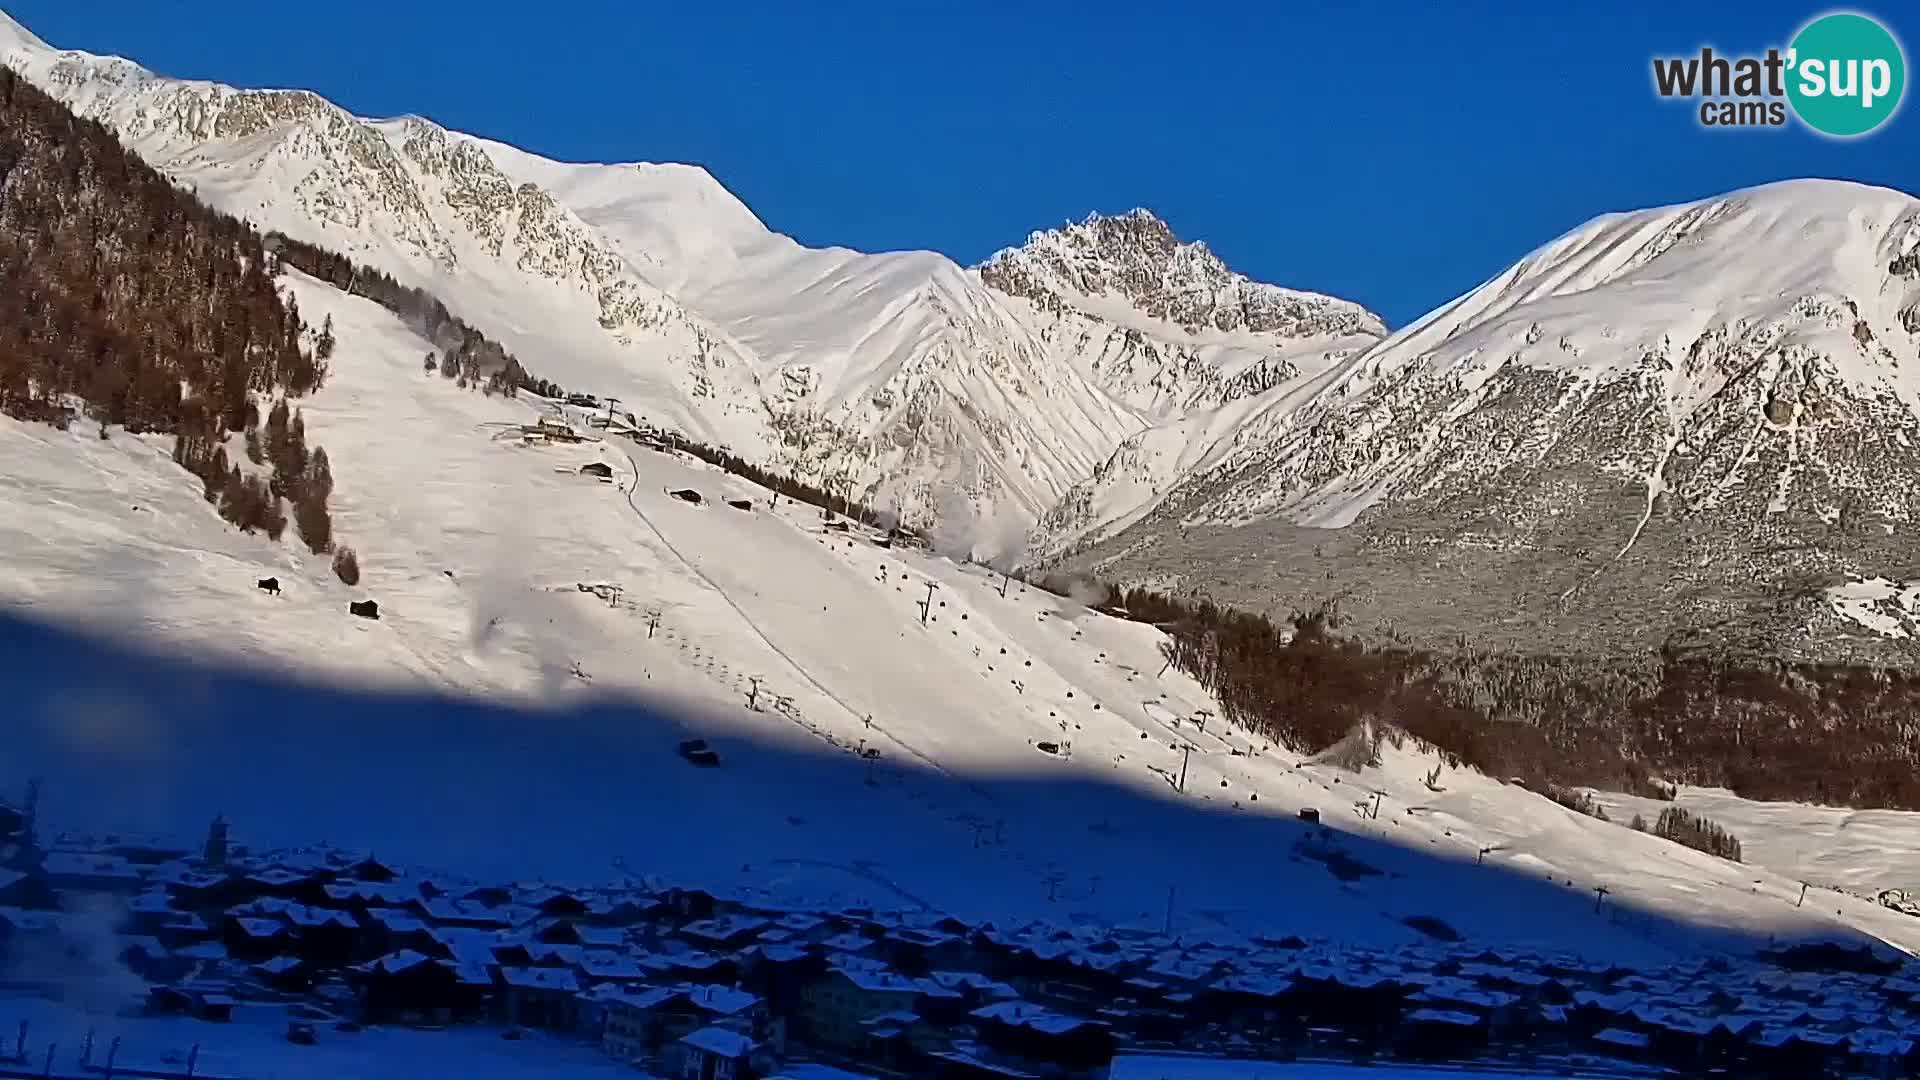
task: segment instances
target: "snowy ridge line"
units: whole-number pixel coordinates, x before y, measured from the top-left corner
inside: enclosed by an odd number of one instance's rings
[[[1332,337],[1374,340],[1384,328],[1370,312],[1336,298],[1254,282],[1228,269],[1202,243],[1175,243],[1166,224],[1140,212],[1111,220],[1074,266],[1104,281],[1151,280],[1147,292],[1080,297],[1080,311],[1044,312],[937,253],[807,248],[772,230],[702,168],[675,164],[558,162],[409,115],[383,121],[356,116],[307,91],[242,89],[163,77],[126,60],[53,49],[17,25],[0,28],[0,56],[80,114],[109,125],[132,150],[212,206],[438,297],[451,313],[564,387],[629,401],[662,425],[812,483],[846,482],[866,501],[923,522],[951,520],[960,531],[1033,522],[1147,424],[1253,392],[1294,370]],[[1058,258],[1034,233],[1035,268]],[[1027,248],[998,252],[1002,264]]]

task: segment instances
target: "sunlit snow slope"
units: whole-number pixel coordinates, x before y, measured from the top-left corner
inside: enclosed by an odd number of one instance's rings
[[[421,341],[382,310],[291,273],[288,284],[307,319],[333,318],[341,342],[328,387],[305,404],[308,435],[333,457],[337,532],[361,551],[364,580],[350,590],[295,546],[240,535],[221,522],[159,440],[0,422],[0,597],[12,612],[115,632],[157,648],[325,682],[319,715],[265,708],[256,722],[208,730],[207,690],[144,691],[104,673],[50,684],[44,732],[18,767],[49,774],[48,816],[90,825],[196,831],[219,810],[263,842],[377,843],[384,855],[480,873],[605,878],[616,861],[664,879],[752,889],[793,902],[833,900],[944,908],[966,917],[1139,925],[1224,934],[1261,930],[1382,944],[1418,940],[1403,918],[1437,916],[1472,938],[1646,957],[1730,945],[1738,935],[1859,929],[1920,943],[1920,922],[1862,903],[1795,909],[1796,883],[1573,814],[1525,791],[1450,771],[1435,792],[1420,782],[1432,761],[1389,747],[1381,765],[1355,776],[1191,720],[1213,704],[1188,678],[1162,671],[1158,632],[995,577],[987,571],[825,528],[814,508],[781,504],[734,477],[627,441],[526,447],[506,434],[550,406],[482,397],[420,372]],[[695,770],[672,752],[683,724],[642,713],[570,708],[634,696],[671,707],[724,755],[720,770]],[[385,693],[423,687],[494,704],[456,708],[344,698],[356,687]],[[379,622],[349,618],[348,599],[378,599]],[[1293,816],[1318,807],[1333,832],[1322,840]],[[613,466],[611,484],[577,473],[590,460]],[[580,585],[620,585],[615,602]],[[1595,886],[1608,887],[1611,907],[1595,912]],[[1379,793],[1377,820],[1354,808]],[[277,575],[279,597],[253,586]],[[698,507],[668,494],[700,491]]]
[[[1131,305],[1079,316],[1071,333],[938,253],[806,248],[769,229],[704,169],[675,164],[567,165],[410,116],[381,121],[357,117],[309,91],[244,90],[159,76],[128,60],[53,49],[0,15],[0,59],[86,117],[105,122],[140,156],[217,208],[350,257],[439,297],[458,316],[508,347],[530,371],[575,392],[614,396],[649,420],[927,525],[944,520],[962,550],[1022,532],[1129,437],[1168,415],[1262,381],[1302,331],[1290,306],[1308,301],[1353,320],[1354,305],[1246,281],[1196,245],[1144,252],[1155,272],[1286,317],[1272,333],[1239,327],[1233,340],[1195,346],[1172,312],[1150,315]],[[1150,389],[1115,374],[1104,342],[1182,355]]]

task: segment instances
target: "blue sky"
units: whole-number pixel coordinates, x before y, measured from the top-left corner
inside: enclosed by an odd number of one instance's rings
[[[1843,177],[1920,191],[1920,122],[1911,103],[1876,135],[1844,144],[1793,131],[1702,131],[1688,106],[1654,99],[1650,57],[1781,45],[1822,6],[1753,0],[1736,6],[1624,2],[1586,5],[1455,5],[1095,3],[923,5],[854,0],[701,3],[280,3],[196,0],[184,5],[118,0],[13,0],[5,9],[54,45],[127,55],[162,73],[245,85],[308,87],[362,115],[413,113],[562,159],[685,161],[703,164],[773,227],[811,245],[937,249],[967,264],[1065,219],[1146,205],[1253,277],[1354,298],[1400,325],[1489,277],[1533,247],[1599,213],[1685,200],[1792,176]],[[1890,21],[1913,57],[1920,18]]]

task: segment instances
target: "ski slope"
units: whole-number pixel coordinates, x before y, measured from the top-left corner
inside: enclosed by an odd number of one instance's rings
[[[1438,918],[1471,940],[1650,961],[1784,937],[1867,933],[1909,947],[1920,943],[1920,922],[1861,901],[1797,909],[1792,877],[1726,863],[1562,809],[1537,795],[1453,770],[1427,789],[1432,760],[1408,746],[1358,774],[1307,761],[1195,716],[1218,707],[1190,678],[1162,670],[1159,632],[999,578],[986,570],[826,528],[819,515],[698,462],[623,440],[527,446],[509,435],[556,405],[485,397],[421,372],[422,341],[378,307],[289,273],[289,286],[308,320],[332,316],[340,343],[328,387],[304,405],[308,437],[333,458],[336,536],[360,551],[363,581],[349,589],[295,543],[240,535],[219,519],[160,439],[0,423],[0,611],[38,624],[107,635],[124,654],[77,657],[63,633],[9,630],[8,673],[27,699],[7,772],[47,775],[46,817],[76,826],[195,835],[220,811],[254,844],[343,843],[466,875],[604,880],[631,873],[798,905],[854,902],[949,911],[965,919],[1140,927],[1227,938],[1261,932],[1388,947],[1425,941],[1404,919]],[[711,739],[725,764],[695,770],[672,749],[688,733]],[[378,600],[379,622],[349,618],[349,599]],[[578,474],[592,460],[612,466],[612,483]],[[1308,806],[1321,812],[1325,835],[1295,817]],[[682,488],[705,496],[696,507],[668,495]],[[253,587],[272,574],[280,596]]]
[[[1629,822],[1636,813],[1651,824],[1669,804],[1721,824],[1742,841],[1743,859],[1795,880],[1866,895],[1890,889],[1920,893],[1920,812],[1877,809],[1869,810],[1745,799],[1723,789],[1682,787],[1672,804],[1620,793],[1595,792],[1595,798],[1612,818]]]

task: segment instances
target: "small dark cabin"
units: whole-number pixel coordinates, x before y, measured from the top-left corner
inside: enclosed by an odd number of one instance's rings
[[[698,766],[712,767],[720,764],[719,756],[708,745],[704,739],[690,739],[680,742],[679,752],[686,760]]]
[[[694,505],[702,505],[704,500],[698,492],[691,489],[679,489],[668,492],[671,497]]]

